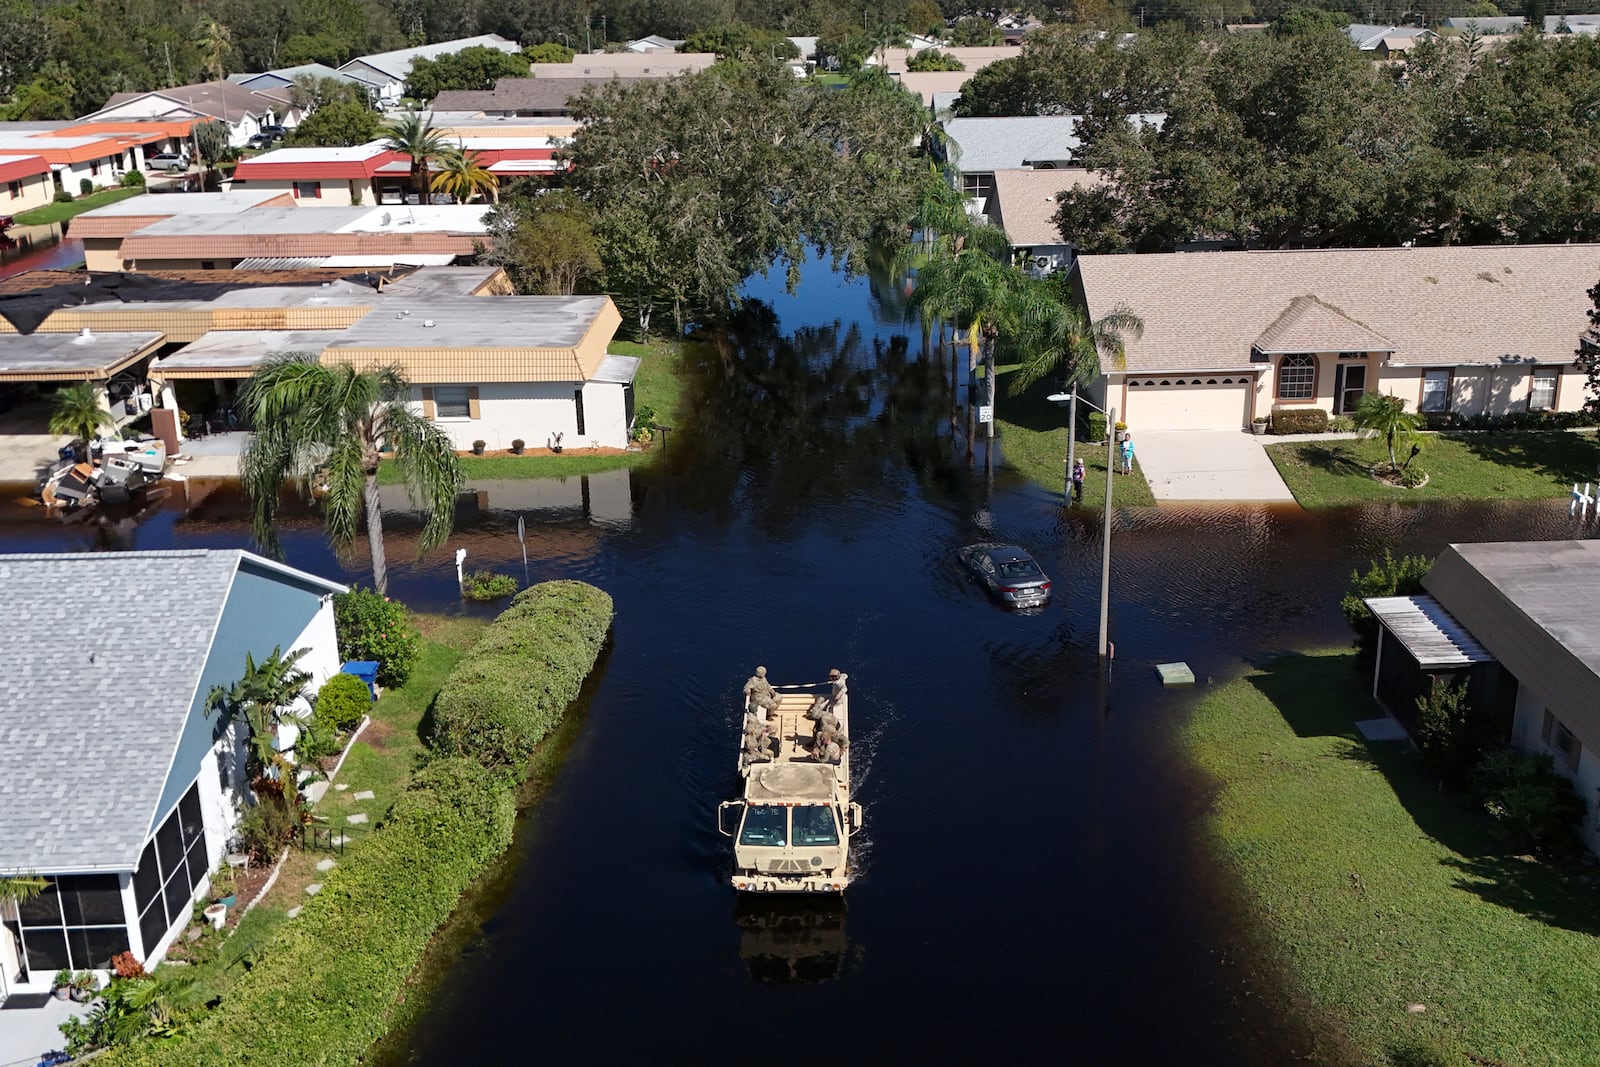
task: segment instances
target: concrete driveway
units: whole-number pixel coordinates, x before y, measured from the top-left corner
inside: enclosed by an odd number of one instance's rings
[[[1294,498],[1254,435],[1236,430],[1142,431],[1134,429],[1133,438],[1137,458],[1157,501],[1246,501],[1293,502]]]

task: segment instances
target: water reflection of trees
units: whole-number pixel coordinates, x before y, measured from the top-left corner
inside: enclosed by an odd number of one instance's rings
[[[912,354],[908,337],[868,340],[856,324],[804,328],[785,334],[771,305],[753,299],[717,329],[700,331],[684,357],[683,418],[664,458],[676,503],[727,521],[748,512],[769,532],[786,527],[812,506],[865,498],[876,506],[890,506],[911,496],[915,479],[949,475],[952,466],[943,418],[943,377],[938,363]],[[848,523],[847,512],[834,517]]]

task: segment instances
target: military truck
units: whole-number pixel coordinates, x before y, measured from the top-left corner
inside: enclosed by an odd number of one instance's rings
[[[734,840],[734,866],[730,883],[739,891],[757,893],[840,893],[851,883],[850,838],[862,826],[862,807],[851,800],[848,740],[848,695],[843,674],[830,685],[826,697],[786,691],[764,708],[755,695],[747,694],[738,772],[743,784],[743,797],[719,805],[718,830]],[[823,712],[833,716],[843,744],[829,749],[826,736],[818,740],[819,726],[826,730]]]

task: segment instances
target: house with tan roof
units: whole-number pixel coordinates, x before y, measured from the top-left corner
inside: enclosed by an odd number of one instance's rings
[[[1505,246],[1099,255],[1079,256],[1073,268],[1073,288],[1092,318],[1123,306],[1144,320],[1143,335],[1127,342],[1124,367],[1108,367],[1095,387],[1098,404],[1113,403],[1126,421],[1143,429],[1237,429],[1277,409],[1316,406],[1334,415],[1352,412],[1364,392],[1381,392],[1403,398],[1411,412],[1495,415],[1528,411],[1576,411],[1584,405],[1586,380],[1574,359],[1592,305],[1585,292],[1600,275],[1600,245],[1519,246]]]
[[[1077,247],[1062,235],[1053,218],[1059,208],[1057,196],[1068,189],[1097,187],[1107,181],[1102,173],[1079,167],[1062,169],[1002,169],[992,172],[992,194],[986,202],[986,212],[991,222],[1003,229],[1014,252],[1026,258],[1028,270],[1036,277],[1046,275],[1070,265]]]
[[[298,124],[302,113],[292,102],[288,90],[272,87],[255,90],[226,80],[173,87],[145,92],[121,92],[112,95],[101,109],[84,117],[86,121],[112,121],[134,119],[182,119],[224,122],[229,128],[229,144],[243,148],[263,126],[276,125],[292,127]]]

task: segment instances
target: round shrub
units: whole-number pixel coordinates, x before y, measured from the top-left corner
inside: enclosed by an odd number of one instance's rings
[[[372,590],[359,588],[335,596],[334,603],[339,653],[344,660],[370,660],[379,662],[377,682],[384,687],[399,687],[410,677],[419,653],[420,635],[410,620],[405,607]]]
[[[314,706],[316,722],[324,731],[342,733],[355,727],[370,708],[371,700],[367,685],[359,678],[353,675],[340,673],[328,679],[317,693]]]
[[[143,172],[137,169],[130,169],[123,174],[120,180],[120,184],[125,188],[141,188],[146,186],[146,180]]]
[[[602,648],[613,614],[613,599],[600,589],[574,580],[539,584],[521,592],[469,654],[456,667],[436,698],[432,746],[442,754],[469,756],[490,768],[521,768],[580,691]]]
[[[87,178],[82,178],[79,183],[80,195],[87,196],[93,193],[95,188],[93,182]]]

